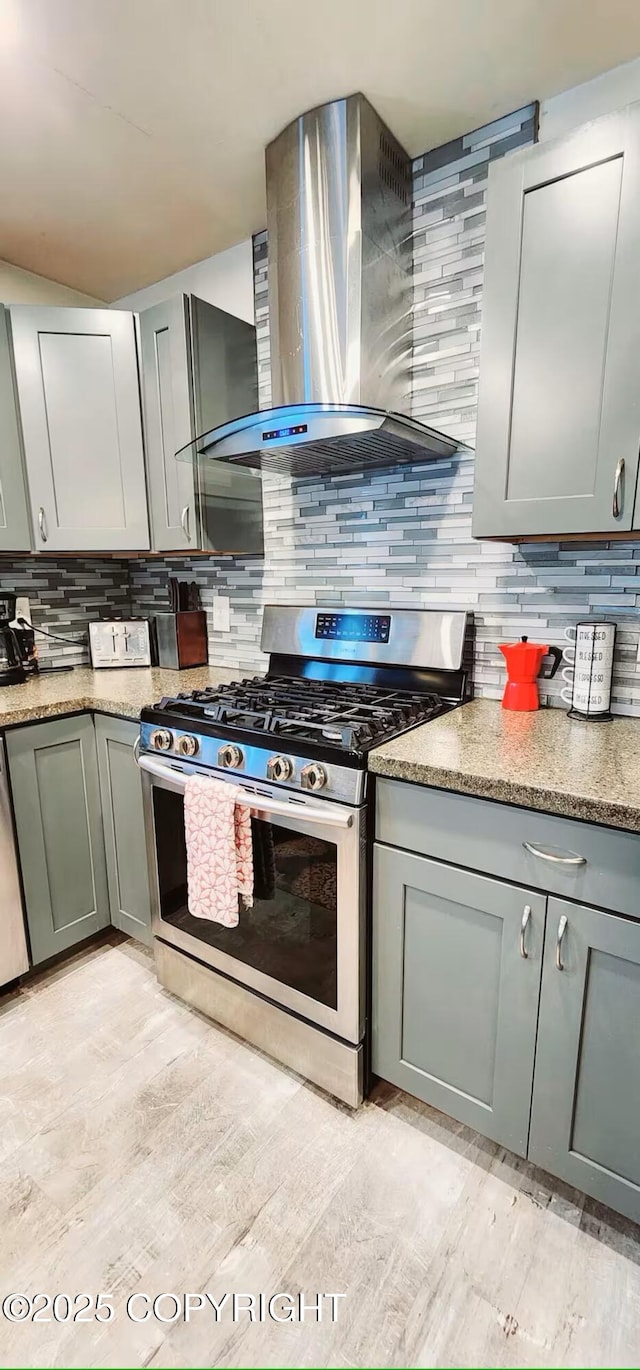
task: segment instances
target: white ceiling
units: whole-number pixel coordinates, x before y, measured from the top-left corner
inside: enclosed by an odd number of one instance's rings
[[[640,5],[626,0],[29,0],[0,0],[0,258],[109,301],[225,248],[265,225],[263,146],[297,113],[327,99],[362,89],[413,156],[536,98],[546,98],[640,53]]]

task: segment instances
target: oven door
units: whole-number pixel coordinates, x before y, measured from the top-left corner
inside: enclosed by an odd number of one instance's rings
[[[184,816],[184,791],[189,774],[198,773],[197,767],[139,756],[142,773],[154,935],[302,1017],[356,1045],[363,1037],[365,1009],[364,811],[216,773],[216,778],[237,784],[246,794],[254,825],[255,886],[253,907],[241,910],[238,927],[231,928],[191,915],[188,908],[187,869]]]

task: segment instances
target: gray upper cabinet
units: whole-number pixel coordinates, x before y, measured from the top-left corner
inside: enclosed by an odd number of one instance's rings
[[[143,550],[150,547],[134,320],[131,313],[115,310],[12,306],[10,312],[16,373],[36,551],[94,551]]]
[[[473,529],[475,536],[508,537],[598,532],[604,534],[632,529],[640,436],[640,387],[637,380],[640,349],[640,106],[634,105],[618,114],[597,120],[562,141],[541,144],[495,162],[489,180]]]
[[[112,924],[132,936],[151,943],[149,882],[146,854],[141,775],[134,758],[134,744],[139,732],[139,725],[124,719],[96,715],[95,724],[111,918]]]
[[[373,947],[373,1069],[378,1074],[524,1156],[527,1148],[544,932],[546,896],[377,844],[374,861]]]
[[[191,463],[176,460],[176,452],[195,437],[188,297],[180,294],[143,311],[140,316],[140,342],[152,544],[155,550],[188,550],[198,547],[193,469]]]
[[[640,1055],[637,1032],[640,1022],[640,924],[566,901],[551,899],[549,904],[534,1085],[529,1156],[535,1163],[640,1222]]]
[[[4,307],[0,305],[0,552],[22,552],[31,550],[31,536],[16,392],[14,382],[13,366],[8,334],[7,313]]]
[[[147,460],[153,547],[157,550],[174,551],[201,550],[245,554],[263,551],[262,484],[256,473],[235,470],[212,461],[176,461],[175,453],[203,432],[257,409],[257,361],[255,327],[193,296],[179,295],[140,313],[140,333]]]
[[[94,726],[90,715],[81,715],[9,731],[6,740],[13,803],[33,964],[37,963],[71,947],[109,923],[109,906]]]

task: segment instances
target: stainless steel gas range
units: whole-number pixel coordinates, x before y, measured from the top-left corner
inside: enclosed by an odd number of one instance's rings
[[[265,607],[261,648],[270,655],[267,675],[167,698],[143,712],[137,754],[143,780],[156,964],[161,983],[205,1013],[350,1104],[362,1100],[367,1026],[368,851],[371,787],[366,755],[372,748],[462,703],[468,696],[469,616],[463,612]],[[251,809],[256,851],[267,852],[251,909],[241,909],[239,925],[231,929],[189,914],[183,796],[187,778],[195,772],[238,784]]]

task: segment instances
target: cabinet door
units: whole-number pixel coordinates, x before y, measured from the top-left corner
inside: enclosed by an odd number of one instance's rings
[[[495,163],[489,180],[473,529],[475,536],[543,535],[630,530],[632,526],[640,431],[640,389],[636,381],[640,342],[640,106],[634,105],[617,115],[595,121],[564,140],[541,145]]]
[[[31,538],[17,403],[7,322],[7,311],[0,305],[0,552],[30,551]]]
[[[16,372],[36,546],[37,551],[135,550],[149,548],[148,524],[136,347],[133,315],[119,310],[14,306],[10,309]]]
[[[529,1156],[536,1164],[640,1222],[640,923],[555,898],[549,900],[534,1086]],[[557,935],[564,929],[559,949]]]
[[[374,1072],[524,1156],[527,1149],[546,899],[542,895],[420,857],[376,844],[374,862],[373,950],[373,1066]]]
[[[187,296],[179,294],[140,313],[140,335],[147,463],[153,547],[157,550],[186,550],[197,547],[193,470],[191,463],[176,460],[176,452],[194,439],[190,334]]]
[[[81,715],[8,731],[6,743],[33,964],[38,963],[71,947],[110,922],[94,726],[91,716]]]
[[[97,714],[95,721],[111,919],[112,924],[134,937],[150,943],[150,903],[140,771],[135,763],[133,748],[139,732],[139,724]]]
[[[198,435],[241,416],[255,412],[258,407],[258,391],[256,330],[252,325],[191,295],[189,299],[193,366],[195,420]],[[259,472],[240,469],[208,458],[198,458],[196,470],[197,496],[199,511],[199,537],[201,547],[212,552],[244,554],[262,554],[264,550],[262,480]]]

